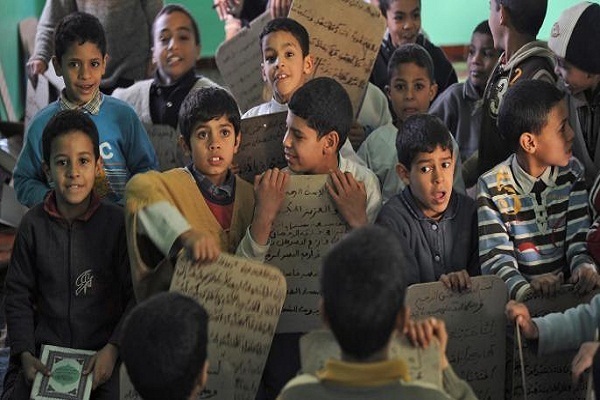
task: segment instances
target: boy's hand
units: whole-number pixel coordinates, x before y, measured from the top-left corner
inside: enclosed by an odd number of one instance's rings
[[[44,60],[38,59],[33,59],[28,61],[26,67],[27,74],[33,86],[37,88],[38,75],[44,73],[48,68],[48,64]]]
[[[218,258],[221,252],[219,245],[211,235],[203,233],[193,229],[191,229],[179,235],[179,239],[189,258],[196,262],[202,263],[213,262]]]
[[[471,278],[465,269],[457,271],[448,273],[449,274],[442,274],[439,279],[445,286],[445,287],[454,291],[461,292],[471,289]]]
[[[50,376],[51,374],[50,370],[37,358],[32,355],[31,353],[26,351],[26,352],[21,353],[21,363],[26,379],[30,384],[35,378],[36,373],[39,372],[46,376]]]
[[[269,0],[268,5],[272,18],[287,17],[291,6],[292,0]]]
[[[338,169],[330,172],[330,177],[333,185],[330,185],[327,181],[326,186],[338,210],[348,224],[352,228],[357,228],[368,223],[366,211],[367,203],[367,195],[364,183],[356,180],[350,172],[343,172]]]
[[[577,385],[579,381],[581,376],[586,370],[592,366],[593,360],[596,352],[600,346],[600,342],[586,342],[581,345],[579,350],[572,362],[571,368],[572,374],[573,384]]]
[[[431,317],[423,320],[415,321],[410,320],[406,325],[404,331],[405,336],[412,342],[414,346],[419,347],[427,348],[434,337],[439,341],[439,345],[441,364],[442,370],[448,367],[449,364],[446,355],[446,351],[448,339],[448,335],[443,320]]]
[[[91,358],[88,363],[83,372],[83,376],[93,372],[93,379],[92,390],[108,381],[112,375],[115,364],[118,357],[118,350],[115,345],[108,343]]]
[[[545,297],[550,297],[554,296],[559,290],[564,280],[564,276],[562,272],[558,274],[547,273],[549,274],[543,274],[535,277],[531,280],[530,285],[531,288],[535,293],[540,294]]]
[[[583,295],[588,293],[598,287],[600,278],[598,274],[594,268],[588,268],[584,266],[581,266],[574,271],[569,281],[571,283],[575,285],[574,288],[577,294]]]
[[[285,195],[289,180],[289,174],[282,171],[277,168],[266,170],[262,175],[256,175],[254,182],[254,191],[256,203],[255,212],[250,230],[253,240],[261,245],[265,245],[268,241],[271,231],[272,225],[285,199]]]
[[[532,340],[533,339],[537,339],[539,336],[539,332],[536,324],[532,320],[529,312],[527,308],[524,304],[517,302],[511,299],[507,304],[505,308],[505,313],[507,317],[512,323],[516,322],[521,329],[521,331],[525,338]]]

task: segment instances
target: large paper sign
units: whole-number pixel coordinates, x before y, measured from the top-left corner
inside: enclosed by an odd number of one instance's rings
[[[215,60],[218,68],[227,86],[235,97],[240,109],[244,112],[253,107],[264,102],[268,99],[263,96],[264,83],[262,79],[261,67],[262,55],[259,39],[259,35],[271,17],[269,12],[266,12],[251,22],[249,27],[243,29],[231,39],[222,43],[216,51]]]
[[[144,126],[154,149],[159,163],[160,170],[163,171],[179,167],[183,167],[191,162],[191,156],[185,154],[178,141],[180,135],[179,131],[174,129],[170,125],[150,124],[144,123]]]
[[[273,225],[271,237],[271,245],[265,261],[280,268],[287,280],[287,295],[277,330],[279,332],[307,332],[322,326],[319,313],[319,271],[321,259],[333,244],[340,240],[349,227],[338,213],[325,185],[329,175],[291,175],[284,203]]]
[[[449,337],[447,352],[448,360],[458,375],[469,382],[479,399],[504,399],[505,371],[506,321],[504,310],[507,299],[507,287],[498,276],[482,276],[473,278],[471,291],[462,293],[454,292],[448,289],[440,282],[412,285],[407,289],[406,303],[411,309],[412,316],[416,318],[433,316],[444,319]]]
[[[538,357],[535,351],[527,341],[523,338],[523,352],[526,380],[527,400],[567,399],[585,399],[585,385],[582,383],[576,386],[571,383],[571,363],[578,350],[569,351]],[[526,305],[532,317],[542,316],[554,312],[562,312],[583,303],[588,303],[595,294],[600,292],[597,290],[585,296],[580,296],[575,293],[572,285],[563,285],[556,296],[547,298],[535,294],[531,291],[526,293],[524,297],[518,300]],[[511,396],[516,399],[524,399],[520,364],[518,354],[518,345],[515,338],[514,342],[509,340],[509,345],[514,350],[512,355],[513,359],[512,390]]]
[[[286,293],[286,282],[280,271],[273,267],[223,253],[215,263],[199,266],[194,264],[184,257],[180,257],[176,265],[171,286],[171,291],[177,291],[195,298],[207,311],[210,318],[209,325],[209,360],[212,366],[212,373],[205,389],[205,393],[211,393],[210,398],[222,400],[228,398],[220,393],[219,388],[226,388],[231,386],[227,378],[231,373],[224,373],[224,380],[219,372],[233,371],[234,381],[234,400],[254,400]]]
[[[306,28],[310,37],[310,52],[314,59],[314,66],[313,77],[327,76],[335,79],[344,86],[349,95],[352,102],[355,115],[358,113],[385,30],[385,21],[378,8],[361,0],[304,0],[293,2],[289,17],[296,20]]]
[[[255,176],[260,174],[270,168],[285,168],[287,165],[284,155],[282,142],[286,131],[286,120],[287,112],[278,113],[242,119],[241,124],[242,139],[238,153],[234,156],[234,162],[239,168],[239,175],[247,181],[253,183]]]

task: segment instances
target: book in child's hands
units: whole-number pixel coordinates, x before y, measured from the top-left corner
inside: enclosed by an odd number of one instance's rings
[[[74,349],[49,345],[42,345],[40,361],[51,371],[51,376],[46,376],[40,373],[36,374],[30,397],[33,400],[89,400],[92,387],[93,373],[83,377],[83,371],[89,360],[96,353],[93,351]]]

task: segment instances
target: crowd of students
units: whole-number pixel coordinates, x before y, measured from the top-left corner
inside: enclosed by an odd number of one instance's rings
[[[292,174],[328,174],[327,192],[351,232],[325,256],[320,273],[323,319],[342,348],[342,360],[331,360],[317,376],[299,375],[299,332],[274,335],[257,399],[321,398],[330,399],[413,397],[430,399],[475,397],[468,384],[455,375],[444,353],[448,337],[442,320],[412,321],[404,302],[404,291],[410,284],[440,281],[453,291],[469,290],[472,276],[492,273],[503,279],[513,300],[530,291],[550,296],[565,282],[573,283],[577,292],[586,293],[600,287],[597,264],[600,260],[598,149],[600,82],[600,52],[594,47],[600,38],[600,5],[584,1],[564,11],[554,26],[548,45],[535,39],[546,15],[546,0],[490,0],[490,18],[474,28],[467,59],[469,73],[465,83],[457,83],[456,73],[442,52],[421,34],[421,0],[378,1],[388,26],[360,111],[355,114],[345,89],[331,77],[309,79],[314,65],[306,29],[290,18],[271,19],[257,40],[262,50],[262,75],[274,98],[241,115],[235,99],[228,91],[193,71],[200,51],[200,31],[191,14],[182,6],[171,4],[156,12],[151,30],[155,75],[108,95],[100,91],[109,58],[104,30],[98,18],[81,11],[69,13],[55,26],[53,64],[66,86],[59,99],[38,113],[26,131],[25,143],[13,175],[19,201],[31,208],[19,228],[7,276],[5,309],[11,356],[2,399],[27,399],[35,373],[50,374],[39,358],[42,343],[98,351],[83,373],[94,373],[92,398],[118,399],[118,359],[124,360],[134,386],[145,399],[193,398],[206,382],[207,312],[181,295],[161,293],[168,290],[177,257],[182,251],[201,264],[216,260],[222,251],[261,261],[269,251],[271,231]],[[242,139],[241,118],[287,111],[282,147],[288,167],[268,169],[249,183],[238,177],[231,168]],[[590,303],[567,313],[532,320],[525,306],[511,300],[506,312],[546,353],[592,341],[600,316],[597,297]],[[388,344],[397,331],[424,345],[435,336],[440,342],[444,386],[438,388],[409,382],[405,363],[388,359]],[[169,146],[182,148],[176,158],[159,159],[155,130],[168,133]],[[358,126],[365,135],[350,143],[348,134]],[[29,66],[39,73],[40,59],[35,54]],[[579,369],[590,367],[592,357],[582,357]]]

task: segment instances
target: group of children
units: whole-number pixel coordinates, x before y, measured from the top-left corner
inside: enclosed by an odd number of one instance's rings
[[[512,300],[531,290],[550,296],[567,279],[582,294],[600,286],[596,260],[600,261],[598,225],[591,222],[587,191],[594,179],[587,177],[599,127],[594,106],[600,90],[600,54],[581,55],[593,41],[577,42],[586,35],[600,38],[595,17],[600,17],[600,5],[584,2],[565,11],[553,29],[549,47],[534,40],[546,14],[545,0],[491,0],[489,20],[475,27],[469,48],[467,81],[461,85],[443,53],[420,34],[420,0],[379,1],[388,29],[371,78],[386,94],[370,83],[358,114],[342,86],[331,78],[310,78],[313,66],[307,30],[289,17],[270,20],[260,36],[263,78],[273,91],[273,99],[241,115],[232,94],[193,71],[200,49],[200,32],[190,13],[180,5],[168,5],[158,12],[153,24],[153,57],[157,67],[154,77],[106,96],[99,89],[108,55],[102,26],[94,16],[79,12],[68,15],[56,26],[54,66],[67,85],[59,99],[40,112],[31,123],[13,177],[19,201],[32,207],[19,228],[6,281],[6,315],[11,348],[11,362],[3,398],[27,398],[35,373],[50,373],[38,358],[42,343],[98,351],[83,373],[94,373],[93,398],[118,397],[117,359],[123,358],[135,386],[145,398],[176,398],[169,386],[183,390],[178,398],[191,398],[206,382],[206,313],[178,296],[159,294],[168,290],[178,255],[183,251],[200,264],[216,260],[222,251],[261,261],[269,249],[272,226],[284,200],[290,174],[329,174],[327,189],[340,215],[353,231],[325,257],[321,273],[322,315],[342,348],[342,361],[331,361],[318,377],[300,376],[289,383],[280,398],[350,398],[352,391],[372,399],[401,394],[423,398],[475,398],[469,387],[455,376],[443,353],[447,337],[442,320],[411,321],[403,300],[406,285],[439,280],[456,292],[470,289],[472,275],[496,274],[506,282]],[[242,141],[241,118],[287,111],[287,130],[281,141],[288,167],[268,169],[248,183],[231,171],[232,163]],[[387,346],[394,331],[404,332],[418,342],[427,343],[434,334],[442,343],[443,390],[406,383],[406,365],[387,359]],[[257,398],[274,398],[299,369],[298,340],[302,332],[275,336]],[[178,355],[179,366],[165,370],[164,359],[146,360],[149,346]],[[183,149],[175,158],[156,159],[162,145],[152,139],[166,132],[170,139],[165,145]],[[533,339],[538,336],[526,312],[511,302],[512,315]],[[355,152],[347,137],[357,123],[365,128],[366,139]],[[198,353],[189,359],[169,336],[176,333]],[[591,206],[595,219],[600,199],[593,188]],[[570,94],[556,87],[555,66]],[[477,177],[477,202],[466,193]],[[589,157],[581,162],[571,156],[579,151]],[[144,303],[130,313],[135,301]]]

